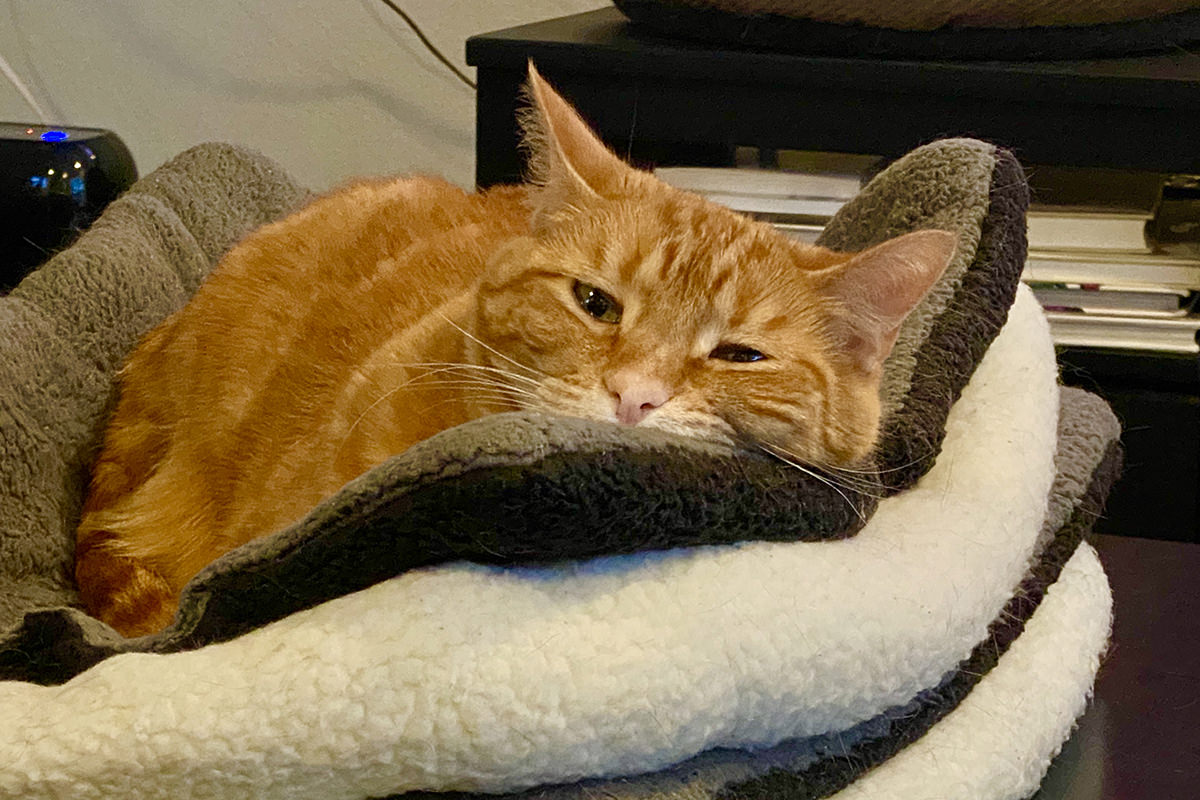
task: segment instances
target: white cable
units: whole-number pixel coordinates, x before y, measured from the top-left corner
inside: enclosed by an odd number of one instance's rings
[[[26,85],[4,57],[0,53],[0,70],[21,95],[43,124],[50,124],[50,119]]]

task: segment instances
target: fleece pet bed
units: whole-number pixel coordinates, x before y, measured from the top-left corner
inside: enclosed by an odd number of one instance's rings
[[[1117,425],[1101,401],[1060,387],[1048,331],[1036,301],[1017,285],[1024,254],[1025,183],[1012,155],[972,140],[947,140],[921,148],[885,170],[827,227],[826,244],[855,249],[918,227],[957,231],[960,248],[947,274],[902,330],[883,385],[885,424],[876,467],[845,484],[800,473],[764,457],[646,431],[526,413],[496,415],[437,435],[360,477],[293,527],[245,546],[212,564],[187,588],[174,626],[154,636],[128,641],[72,606],[71,548],[88,467],[114,398],[114,372],[141,333],[183,302],[237,235],[302,203],[307,194],[261,156],[224,146],[197,147],[143,179],[81,238],[0,301],[0,663],[0,796],[361,798],[436,792],[511,794],[532,797],[1024,797],[1032,792],[1083,708],[1108,634],[1111,597],[1094,551],[1081,541],[1118,470]]]
[[[831,56],[907,58],[922,60],[1077,59],[1167,51],[1200,40],[1200,5],[1194,0],[1052,0],[919,0],[903,3],[881,3],[868,0],[614,0],[614,4],[636,25],[656,34],[708,41],[725,46]]]

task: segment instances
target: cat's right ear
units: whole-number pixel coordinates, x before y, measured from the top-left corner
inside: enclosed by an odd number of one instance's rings
[[[518,117],[523,131],[523,142],[529,156],[530,181],[537,187],[533,194],[533,225],[536,230],[549,224],[566,209],[579,207],[590,200],[623,192],[637,179],[637,172],[609,150],[571,106],[544,80],[530,60],[525,91],[529,106]]]
[[[831,326],[840,350],[850,356],[862,371],[869,374],[879,373],[897,338],[901,325],[945,272],[957,248],[956,235],[943,230],[921,230],[899,236],[858,253],[847,261],[826,271],[821,277],[825,280],[825,292],[836,300],[848,312]]]

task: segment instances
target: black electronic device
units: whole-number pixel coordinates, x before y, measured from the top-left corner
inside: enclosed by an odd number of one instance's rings
[[[100,211],[138,178],[130,151],[116,134],[103,129],[0,122],[0,293],[8,290],[55,252],[66,246],[99,215]]]

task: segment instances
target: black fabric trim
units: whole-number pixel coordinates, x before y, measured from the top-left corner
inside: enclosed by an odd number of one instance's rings
[[[900,408],[886,421],[877,450],[877,462],[889,495],[910,487],[931,467],[945,437],[945,421],[981,359],[1005,323],[1014,300],[1026,256],[1025,215],[1029,202],[1029,189],[1022,167],[1010,151],[998,147],[989,190],[989,207],[983,219],[975,259],[967,269],[947,309],[938,316],[916,354],[915,375],[937,375],[937,379],[914,380]]]
[[[807,541],[846,538],[860,530],[878,502],[871,496],[836,489],[765,456],[707,457],[682,449],[576,452],[551,455],[536,464],[476,469],[457,477],[432,479],[418,487],[404,487],[368,501],[272,561],[214,576],[192,588],[207,595],[203,615],[191,629],[155,647],[156,652],[172,652],[227,640],[268,622],[417,568],[459,560],[495,565],[532,565],[646,551],[754,540]]]
[[[26,615],[21,625],[0,644],[0,680],[22,681],[43,685],[59,685],[116,653],[115,649],[89,642],[85,634],[68,614],[56,610],[32,612]]]
[[[728,47],[834,57],[899,58],[922,60],[1065,60],[1166,51],[1200,40],[1200,8],[1158,17],[1094,25],[1009,28],[944,27],[929,31],[909,31],[855,24],[840,24],[775,14],[750,15],[710,8],[700,8],[685,0],[614,0],[614,4],[637,26],[657,35],[697,40]]]
[[[270,557],[207,574],[186,588],[181,605],[197,607],[199,613],[158,637],[112,646],[86,646],[79,634],[72,637],[54,612],[30,616],[0,654],[0,678],[59,684],[108,656],[131,649],[160,653],[189,650],[234,638],[270,622],[415,569],[460,560],[495,565],[533,565],[619,554],[755,540],[812,541],[845,538],[858,532],[877,506],[878,485],[863,494],[832,486],[772,458],[748,453],[737,457],[704,456],[682,447],[652,450],[581,451],[551,455],[534,464],[478,468],[455,477],[427,476],[415,485],[397,485],[341,505],[335,518],[323,517],[320,525]]]

